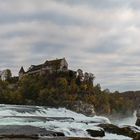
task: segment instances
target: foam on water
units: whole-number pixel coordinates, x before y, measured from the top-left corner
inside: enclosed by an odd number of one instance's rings
[[[87,117],[81,114],[76,113],[72,111],[68,110],[64,108],[57,108],[59,109],[54,108],[50,108],[35,106],[26,106],[6,105],[0,105],[0,125],[28,125],[46,128],[48,130],[52,130],[62,132],[67,136],[78,137],[90,137],[85,130],[88,129],[96,129],[94,130],[100,129],[102,129],[94,125],[96,124],[103,123],[110,123],[110,122],[107,118],[103,117],[97,117],[99,116],[91,117]],[[41,118],[44,117],[56,117],[73,118],[74,120],[75,121],[67,120],[57,120],[48,121]],[[94,124],[87,124],[92,121],[94,121]]]
[[[0,105],[0,125],[29,125],[38,127],[45,128],[48,130],[59,131],[57,132],[62,132],[66,135],[64,136],[73,137],[90,137],[86,131],[87,129],[98,130],[103,129],[96,126],[96,125],[102,123],[110,123],[109,119],[106,118],[101,116],[90,117],[84,116],[86,115],[76,113],[72,111],[68,110],[64,108],[60,108],[56,109],[57,108],[51,108],[36,106],[26,106],[8,105]],[[45,119],[49,117],[58,117],[69,118],[73,118],[73,120],[69,119],[63,120],[59,119],[49,120]]]

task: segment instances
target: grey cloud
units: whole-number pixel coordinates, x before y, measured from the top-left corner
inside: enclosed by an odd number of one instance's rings
[[[95,8],[101,9],[105,9],[112,8],[110,9],[115,8],[120,8],[126,6],[128,6],[130,4],[131,0],[122,0],[124,1],[120,0],[99,0],[101,1],[97,0],[85,0],[87,1],[83,0],[59,0],[62,2],[73,5],[78,5],[80,4],[89,6]]]
[[[139,1],[125,0],[60,0],[62,1],[54,0],[11,0],[0,0],[0,31],[0,69],[3,69],[7,67],[11,68],[14,74],[16,75],[21,65],[27,69],[31,64],[38,64],[43,62],[47,59],[51,59],[65,57],[69,61],[70,68],[75,70],[79,68],[94,73],[96,77],[96,83],[99,82],[105,88],[109,88],[112,90],[119,90],[138,89],[140,84],[139,77],[140,79],[139,56],[140,49],[139,46],[139,37],[140,33],[139,22],[139,12],[136,6],[140,3]]]
[[[30,33],[19,31],[15,31],[17,32],[11,32],[4,34],[0,35],[1,38],[6,38],[7,39],[9,38],[20,37],[18,36],[22,37],[30,35],[28,34]]]
[[[87,52],[95,54],[109,54],[120,53],[120,52],[124,47],[124,49],[127,48],[127,44],[128,45],[126,40],[124,40],[124,38],[121,33],[121,31],[118,35],[118,33],[115,35],[111,34],[110,36],[110,34],[102,37],[102,38],[99,39],[93,47],[91,45],[87,50],[86,48]]]
[[[122,46],[120,46],[119,42],[111,40],[106,40],[102,42],[98,42],[100,43],[96,45],[96,47],[91,48],[87,50],[89,52],[94,54],[95,53],[107,54],[110,53],[108,54],[113,53],[114,53],[119,50]]]
[[[131,8],[135,10],[138,10],[139,12],[140,2],[139,0],[137,0],[133,1],[135,0],[131,0]]]
[[[63,14],[56,13],[50,12],[40,12],[42,13],[36,12],[38,13],[26,14],[4,14],[4,16],[1,12],[0,17],[0,24],[7,24],[19,22],[26,22],[41,21],[39,22],[44,21],[50,21],[58,25],[64,26],[65,25],[76,25],[74,24],[83,25],[87,25],[87,23],[81,20],[81,21],[73,17],[67,17],[67,15]]]
[[[66,46],[64,46],[61,44],[50,44],[46,42],[38,42],[33,44],[32,44],[31,48],[31,52],[37,54],[35,53],[39,53],[43,55],[44,54],[45,56],[46,53],[50,54],[54,54],[62,52],[65,48],[66,50]]]

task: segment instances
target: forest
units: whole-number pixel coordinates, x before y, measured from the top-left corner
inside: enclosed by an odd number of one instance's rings
[[[96,113],[100,115],[102,114],[107,115],[117,114],[124,115],[132,115],[133,112],[135,108],[134,102],[129,98],[125,99],[123,95],[117,91],[111,93],[108,89],[102,90],[100,84],[93,84],[94,82],[92,81],[96,78],[93,75],[89,76],[86,74],[84,78],[85,79],[81,79],[81,75],[76,76],[74,72],[72,71],[68,71],[70,72],[59,72],[49,73],[46,75],[27,75],[22,78],[19,81],[17,77],[11,77],[4,81],[0,80],[0,103],[3,104],[7,104],[38,105],[54,107],[64,107],[68,104],[72,104],[76,101],[82,101],[86,103],[94,105]]]

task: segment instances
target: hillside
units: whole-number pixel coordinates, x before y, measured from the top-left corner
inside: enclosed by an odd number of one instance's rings
[[[100,84],[94,85],[93,83],[94,77],[88,77],[88,72],[84,78],[81,74],[81,70],[78,75],[75,75],[75,72],[71,71],[66,71],[68,72],[59,72],[49,73],[46,75],[25,75],[22,79],[18,80],[13,79],[13,78],[9,79],[6,81],[0,81],[0,103],[3,104],[18,104],[35,105],[39,105],[55,107],[66,107],[72,109],[73,109],[73,104],[80,101],[87,104],[92,105],[94,106],[95,112],[99,115],[110,115],[114,114],[114,115],[118,114],[126,116],[131,115],[132,115],[134,110],[134,106],[132,100],[130,99],[125,100],[125,99],[121,94],[117,93],[110,93],[109,90],[101,90],[101,88]]]
[[[121,96],[126,100],[131,100],[133,103],[136,109],[139,105],[140,103],[140,91],[127,91],[122,93],[121,92]]]

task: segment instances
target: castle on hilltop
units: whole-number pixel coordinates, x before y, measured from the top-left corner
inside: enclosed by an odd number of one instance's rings
[[[88,82],[93,83],[94,77],[95,79],[94,74],[85,72],[85,73],[80,69],[76,70],[78,71],[69,70],[68,68],[68,64],[65,58],[63,58],[61,59],[48,60],[43,63],[44,64],[35,65],[31,65],[26,72],[22,66],[19,72],[19,80],[26,75],[45,75],[56,72],[66,72],[71,76],[79,79],[80,82]]]
[[[58,59],[47,61],[49,60],[45,61],[45,63],[37,65],[31,65],[27,71],[25,72],[24,68],[22,66],[19,72],[19,79],[20,79],[25,75],[36,75],[41,74],[39,75],[50,73],[57,71],[68,71],[68,64],[65,58],[61,58],[63,59]]]

